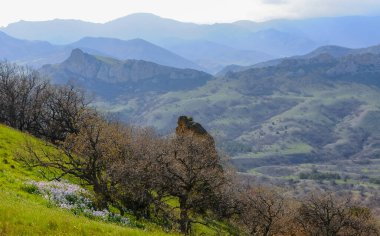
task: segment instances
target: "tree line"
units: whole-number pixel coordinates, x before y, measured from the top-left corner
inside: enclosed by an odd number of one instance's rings
[[[121,215],[131,213],[138,217],[147,219],[171,230],[178,230],[185,234],[192,234],[194,224],[202,224],[235,235],[379,235],[378,227],[370,209],[356,204],[347,198],[340,198],[330,193],[315,193],[300,199],[294,199],[282,190],[269,187],[254,186],[244,183],[240,177],[228,164],[225,158],[216,151],[212,140],[189,134],[162,136],[152,129],[125,124],[106,117],[90,106],[83,91],[71,86],[54,85],[33,70],[2,61],[0,65],[0,122],[45,140],[54,148],[39,148],[31,142],[26,145],[28,155],[20,155],[17,160],[32,168],[40,168],[46,170],[46,177],[60,179],[67,175],[75,177],[93,190],[96,204],[98,209],[116,208]]]

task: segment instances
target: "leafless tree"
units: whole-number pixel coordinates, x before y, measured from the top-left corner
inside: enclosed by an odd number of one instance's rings
[[[78,125],[83,124],[88,107],[88,102],[83,91],[72,86],[51,86],[47,92],[47,97],[44,103],[41,112],[38,129],[35,132],[38,136],[43,137],[54,143],[61,141],[64,141],[67,135],[73,133],[78,133],[80,128]]]
[[[241,225],[244,232],[249,235],[291,235],[291,229],[292,213],[287,199],[282,194],[275,190],[263,187],[257,187],[247,186],[241,194],[241,206],[239,214],[236,215],[235,221],[240,225]]]
[[[157,161],[165,152],[166,140],[158,136],[154,130],[149,128],[129,127],[123,127],[125,133],[124,140],[124,144],[127,148],[128,152],[124,153],[122,158],[117,162],[112,163],[110,167],[112,179],[116,183],[112,192],[112,196],[115,202],[127,209],[133,211],[137,217],[141,217],[150,218],[151,204],[159,204],[160,197],[162,196],[159,188],[161,181],[161,173]]]
[[[369,235],[379,235],[379,232],[369,209],[359,206],[357,206],[351,202],[349,198],[339,198],[330,193],[319,195],[313,194],[302,201],[302,205],[298,210],[297,222],[301,227],[305,235],[317,236],[321,235],[325,236],[350,235],[354,236]]]
[[[49,86],[49,82],[41,77],[37,72],[26,67],[19,66],[5,62],[0,63],[0,122],[4,123],[14,128],[24,131],[34,131],[40,121],[41,112],[44,102],[47,97],[46,92]]]
[[[82,116],[82,113],[88,108],[88,103],[82,91],[72,86],[58,86],[52,85],[36,71],[27,67],[20,66],[6,62],[0,62],[0,122],[22,131],[28,132],[34,135],[48,140],[54,143],[64,140],[67,134],[72,133],[76,133],[78,129],[77,125]]]
[[[57,174],[54,178],[59,179],[66,175],[71,175],[80,179],[86,184],[91,185],[97,197],[98,208],[106,208],[111,199],[111,191],[110,187],[113,185],[110,170],[110,166],[119,162],[124,158],[124,154],[128,152],[124,143],[124,134],[121,130],[119,124],[110,124],[95,113],[88,112],[77,133],[69,133],[64,141],[58,144],[59,149],[47,148],[37,149],[32,145],[27,146],[30,155],[21,155],[18,159],[30,167],[46,167],[51,171],[55,170]]]
[[[219,188],[224,182],[223,169],[220,162],[220,158],[215,151],[215,147],[209,144],[206,139],[199,138],[196,136],[178,136],[172,139],[166,155],[160,156],[158,160],[162,177],[161,190],[171,196],[179,199],[179,220],[180,230],[184,233],[190,233],[191,224],[195,221],[194,213],[204,213],[209,209],[212,204],[216,194],[215,189]]]

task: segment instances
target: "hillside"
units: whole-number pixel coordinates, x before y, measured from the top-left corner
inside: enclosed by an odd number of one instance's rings
[[[170,39],[163,42],[163,46],[176,53],[195,62],[200,65],[207,69],[210,73],[215,73],[219,71],[224,67],[231,64],[238,64],[244,66],[246,66],[269,60],[275,57],[261,51],[251,50],[243,50],[208,41],[196,40],[190,41],[175,39]]]
[[[137,39],[127,40],[127,41],[109,38],[96,38],[86,37],[82,39],[69,45],[72,48],[80,48],[85,51],[89,49],[98,51],[103,55],[115,58],[122,60],[131,59],[148,61],[163,65],[168,66],[179,68],[184,68],[201,69],[201,67],[190,61],[167,50],[142,39]]]
[[[345,125],[351,126],[351,119],[356,120],[354,115],[376,115],[378,111],[377,98],[379,91],[378,71],[379,67],[379,56],[369,54],[356,57],[350,56],[337,60],[326,55],[310,59],[300,60],[288,59],[278,66],[249,70],[227,76],[210,82],[205,86],[183,94],[175,93],[170,93],[157,98],[154,103],[159,104],[158,109],[147,110],[139,117],[149,124],[157,123],[157,117],[170,119],[172,114],[186,112],[206,122],[207,126],[219,133],[222,139],[246,143],[249,149],[259,144],[266,145],[277,140],[293,139],[299,131],[304,132],[300,137],[305,145],[306,150],[319,149],[328,144],[332,137],[336,136],[334,129],[340,126],[347,127],[339,122],[349,122]],[[299,115],[299,119],[306,119],[305,127],[294,128],[294,134],[282,129],[286,126],[290,128],[286,119],[294,119]],[[321,134],[320,140],[309,139],[306,133],[321,132],[327,127],[325,136]],[[299,126],[300,122],[294,120],[294,125]],[[362,117],[360,121],[370,119]],[[318,143],[323,140],[328,143]],[[293,140],[294,145],[299,141]],[[374,85],[377,87],[365,86],[367,85]]]
[[[163,67],[163,72],[154,64],[138,61],[127,61],[125,65],[121,61],[95,57],[75,49],[70,58],[60,65],[47,66],[42,70],[52,76],[55,81],[66,82],[72,77],[100,96],[104,94],[109,86],[113,93],[96,104],[106,110],[118,113],[123,120],[159,128],[163,132],[173,129],[177,117],[182,114],[188,114],[198,118],[207,126],[220,141],[224,150],[244,162],[244,172],[261,163],[272,163],[273,157],[285,153],[288,158],[275,159],[277,164],[292,162],[307,163],[316,161],[313,157],[322,156],[331,159],[344,157],[353,160],[358,156],[369,158],[378,152],[377,147],[380,137],[373,128],[379,112],[378,100],[380,83],[379,79],[380,63],[380,56],[375,54],[352,54],[338,58],[325,54],[306,59],[286,58],[277,66],[256,68],[236,73],[231,73],[224,77],[215,79],[203,73],[192,71],[191,77],[184,76],[182,70],[175,70],[181,76],[170,74],[178,83],[167,84],[170,68]],[[154,70],[144,69],[144,73],[133,74],[135,70],[154,66]],[[162,87],[153,84],[157,81]],[[185,79],[189,84],[182,83]],[[128,65],[130,69],[124,70]]]
[[[206,73],[190,69],[179,69],[160,65],[150,62],[139,60],[129,60],[123,61],[107,57],[95,56],[85,53],[79,49],[74,49],[67,60],[60,64],[52,65],[46,65],[40,69],[42,73],[52,77],[55,83],[72,83],[77,84],[101,96],[114,99],[121,95],[128,96],[134,96],[146,92],[155,92],[161,93],[169,91],[187,90],[201,86],[214,77]]]
[[[0,219],[0,234],[5,235],[107,235],[168,235],[151,225],[147,224],[144,229],[133,228],[119,225],[112,223],[106,223],[100,220],[92,219],[82,216],[76,216],[72,212],[54,206],[41,196],[36,194],[32,194],[27,191],[25,187],[30,180],[40,181],[44,180],[37,170],[31,170],[24,167],[14,160],[17,153],[22,153],[26,140],[32,140],[42,146],[44,145],[42,141],[39,141],[27,135],[4,126],[0,124]]]
[[[206,85],[184,92],[172,92],[152,97],[142,102],[133,99],[111,103],[99,104],[103,109],[118,112],[122,118],[130,122],[154,126],[163,131],[174,129],[175,118],[182,114],[187,114],[199,119],[218,141],[219,147],[233,157],[233,162],[239,171],[256,175],[268,180],[284,182],[291,179],[298,180],[301,173],[310,171],[314,168],[330,173],[337,173],[340,177],[349,179],[359,187],[365,189],[379,187],[369,182],[377,178],[380,167],[380,134],[377,129],[380,112],[379,100],[380,94],[379,83],[380,55],[371,54],[349,55],[338,59],[325,54],[308,59],[287,59],[277,66],[252,69],[236,73],[231,73],[224,77],[209,81]],[[345,188],[351,189],[342,183]]]
[[[258,68],[271,66],[275,66],[280,64],[284,61],[291,59],[310,59],[318,56],[323,54],[327,54],[335,58],[340,58],[345,57],[349,55],[374,54],[380,54],[380,45],[378,45],[362,48],[355,48],[355,49],[338,46],[330,45],[322,46],[304,55],[292,56],[293,57],[275,59],[247,66],[237,65],[229,65],[225,67],[217,73],[217,76],[223,76],[229,72],[239,72],[250,69],[254,68]]]
[[[50,62],[63,61],[66,56],[67,58],[67,50],[62,46],[56,46],[49,43],[45,41],[32,41],[17,39],[10,36],[0,31],[0,59],[3,60],[5,59],[11,61],[21,64],[27,64],[31,65],[36,66],[42,65]]]

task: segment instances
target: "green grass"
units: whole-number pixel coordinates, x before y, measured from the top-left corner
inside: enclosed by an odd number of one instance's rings
[[[145,231],[138,229],[129,228],[107,223],[91,220],[82,216],[74,216],[71,212],[57,208],[48,208],[43,202],[12,192],[1,192],[0,193],[0,235],[167,235],[161,231]]]
[[[53,206],[46,200],[42,196],[28,193],[24,189],[26,183],[31,180],[42,181],[47,181],[40,176],[38,169],[28,169],[23,166],[14,159],[17,153],[22,154],[27,141],[32,143],[37,148],[46,148],[44,142],[26,134],[2,125],[0,125],[0,236],[5,235],[159,235],[179,235],[176,232],[166,233],[158,226],[146,221],[142,221],[136,222],[140,225],[144,225],[144,229],[134,228],[103,222],[99,220],[90,219],[83,216],[78,216],[67,210]],[[212,222],[210,228],[200,224],[195,224],[193,230],[194,234],[213,235],[227,235],[228,227],[219,222]],[[167,201],[174,206],[178,205],[178,199],[171,198]],[[223,230],[221,233],[218,228]]]
[[[15,154],[23,152],[23,146],[27,140],[33,142],[36,146],[40,145],[42,147],[44,143],[30,136],[4,126],[0,124],[0,235],[168,235],[157,226],[147,223],[142,223],[146,229],[142,229],[132,228],[90,219],[83,216],[76,216],[72,212],[52,206],[44,199],[38,195],[26,193],[23,189],[25,182],[31,180],[43,180],[39,175],[37,170],[27,169],[14,160]]]

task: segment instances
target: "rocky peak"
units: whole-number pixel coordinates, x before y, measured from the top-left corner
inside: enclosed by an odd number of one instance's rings
[[[82,76],[79,77],[92,78],[96,78],[99,70],[99,67],[103,64],[93,56],[84,52],[80,49],[76,49],[72,50],[70,57],[62,63],[63,67],[67,70],[71,72]]]
[[[192,117],[184,116],[180,116],[178,119],[176,130],[176,135],[179,136],[195,136],[199,138],[203,139],[209,142],[213,145],[214,145],[214,140],[212,136],[203,128],[201,124],[194,122]]]

